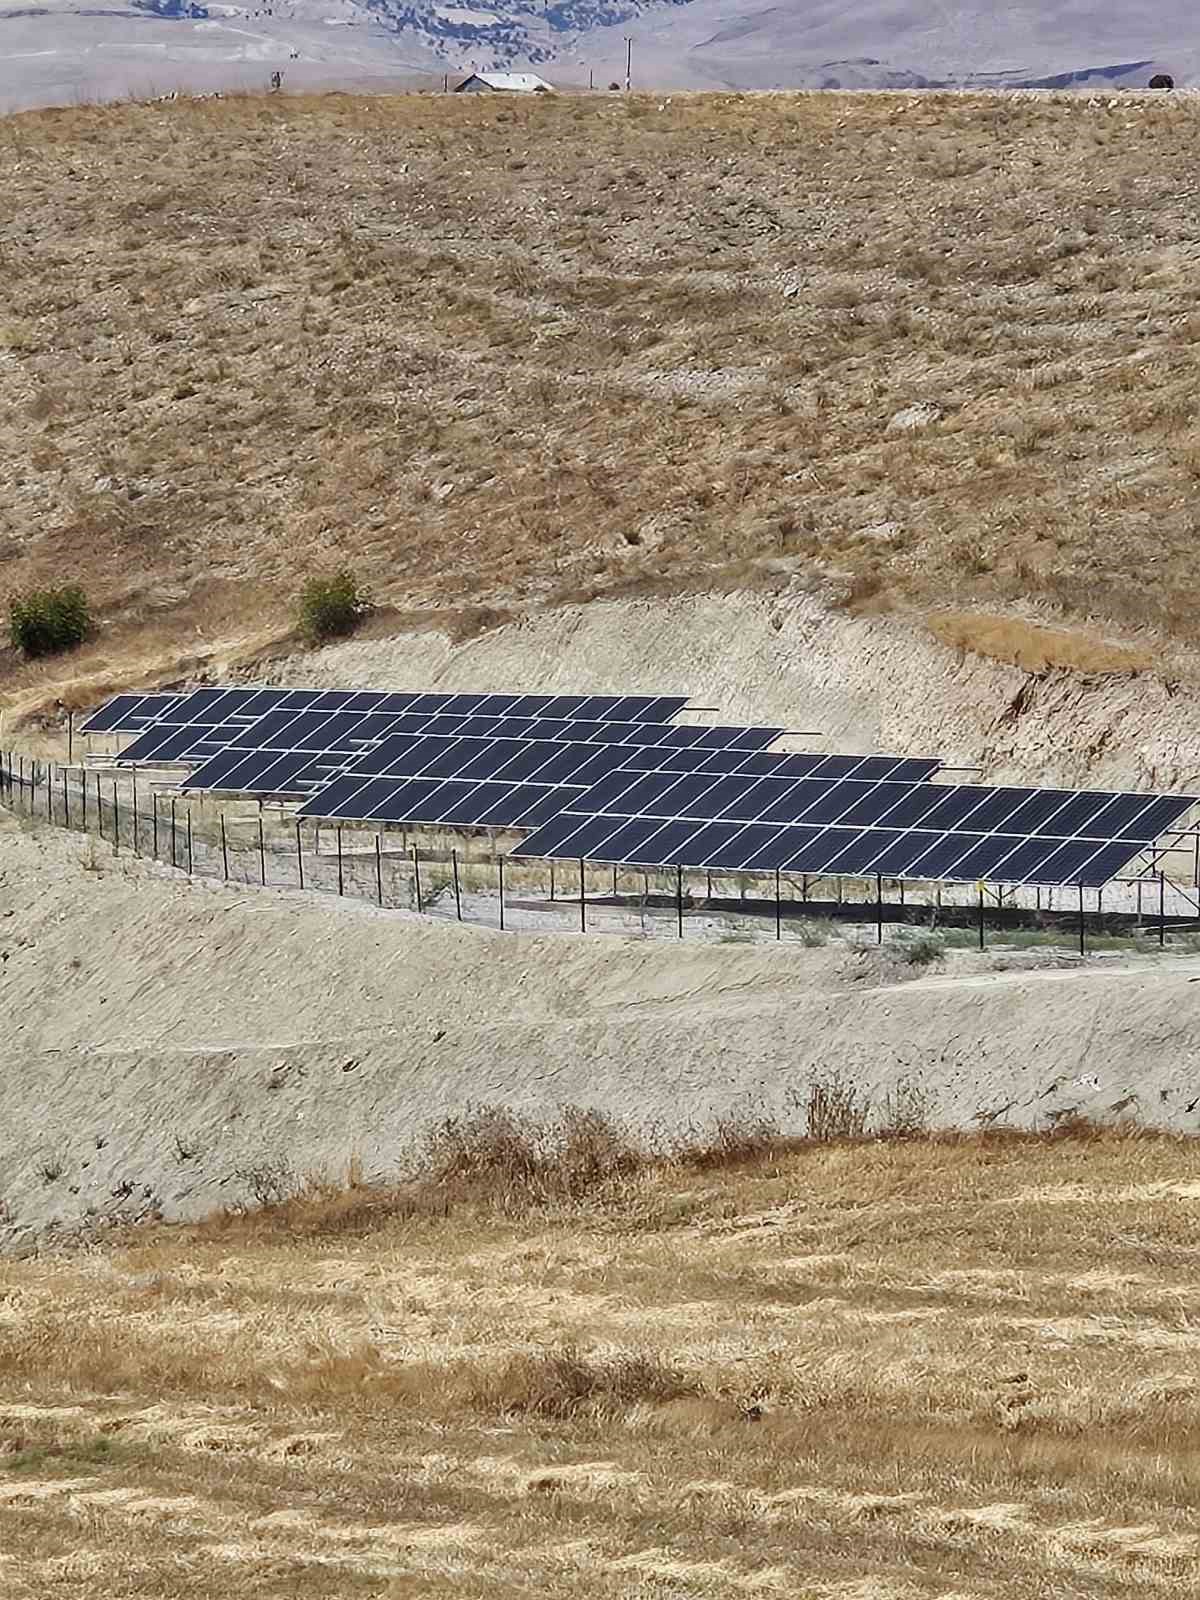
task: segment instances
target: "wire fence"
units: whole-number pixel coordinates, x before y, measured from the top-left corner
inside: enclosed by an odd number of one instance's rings
[[[818,943],[817,925],[849,924],[874,943],[935,929],[944,940],[986,947],[988,936],[1086,945],[1087,937],[1159,943],[1197,928],[1195,900],[1159,873],[1125,886],[1126,909],[1105,908],[1100,891],[1090,891],[1088,905],[1072,891],[1039,890],[1032,906],[966,886],[865,883],[854,880],[766,877],[674,869],[664,872],[514,859],[499,837],[428,837],[428,831],[369,830],[300,821],[282,805],[173,793],[173,785],[130,768],[68,765],[0,750],[0,800],[15,814],[101,840],[115,852],[156,861],[194,878],[264,889],[302,891],[346,898],[387,910],[402,910],[506,929],[634,932],[714,939],[790,937]]]

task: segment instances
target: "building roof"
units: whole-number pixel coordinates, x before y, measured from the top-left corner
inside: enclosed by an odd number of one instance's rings
[[[478,80],[492,90],[524,93],[543,92],[553,92],[553,85],[534,73],[510,72],[474,72],[457,87],[461,89]]]

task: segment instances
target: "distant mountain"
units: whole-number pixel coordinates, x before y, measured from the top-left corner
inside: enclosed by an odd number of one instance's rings
[[[1200,15],[1189,0],[1130,0],[1120,9],[1096,0],[1044,0],[1039,4],[950,4],[948,0],[787,0],[771,5],[755,0],[253,0],[248,5],[187,0],[0,0],[0,107],[172,91],[265,86],[277,70],[288,87],[423,83],[476,68],[532,64],[569,85],[623,81],[627,36],[632,37],[635,88],[830,88],[1015,85],[1038,87],[1145,84],[1156,69],[1171,72],[1180,86],[1200,81]]]

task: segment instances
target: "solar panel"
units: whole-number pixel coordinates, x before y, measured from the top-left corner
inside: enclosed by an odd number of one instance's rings
[[[637,714],[673,707],[678,697],[519,696],[508,694],[404,694],[379,691],[240,689],[200,689],[180,698],[120,756],[123,763],[205,761],[234,742],[247,748],[306,749],[350,753],[377,739],[390,731],[491,731],[502,720],[511,734],[535,729],[552,737],[554,729],[577,728],[579,737],[619,741],[676,738],[680,743],[715,742],[745,733],[748,749],[772,742],[775,733],[760,729],[756,743],[750,736],[756,731],[680,728],[637,718]],[[569,721],[546,714],[576,708],[589,713],[588,718]],[[615,717],[614,713],[627,705],[633,715],[629,720]]]
[[[172,693],[151,693],[129,692],[114,696],[88,718],[82,725],[80,731],[85,734],[139,732],[157,717],[179,702],[182,696]]]
[[[466,828],[535,829],[555,816],[565,802],[580,800],[587,791],[581,788],[459,779],[377,777],[364,783],[361,777],[340,777],[299,808],[299,818],[377,821]]]
[[[524,856],[582,858],[609,863],[864,876],[882,875],[948,881],[1101,885],[1172,826],[1200,799],[1188,796],[907,784],[883,780],[752,777],[615,771],[524,841],[516,853]]]

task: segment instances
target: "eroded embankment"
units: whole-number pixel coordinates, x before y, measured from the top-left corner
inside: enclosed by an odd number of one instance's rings
[[[823,949],[487,933],[308,896],[202,886],[123,859],[116,863],[61,833],[27,833],[5,822],[0,829],[0,1191],[13,1229],[154,1203],[171,1215],[194,1214],[245,1196],[248,1172],[283,1165],[296,1172],[337,1169],[357,1154],[371,1174],[393,1169],[432,1119],[473,1103],[499,1102],[540,1112],[573,1102],[675,1132],[739,1108],[760,1107],[798,1131],[805,1084],[820,1074],[843,1072],[878,1102],[902,1079],[919,1082],[933,1122],[966,1126],[982,1117],[1033,1126],[1074,1107],[1101,1118],[1129,1113],[1168,1127],[1200,1127],[1200,962],[1187,958],[1000,973],[959,956],[951,969],[916,979],[836,940]]]
[[[803,748],[890,751],[941,756],[950,763],[975,766],[993,780],[1188,790],[1200,784],[1200,706],[1197,697],[1151,672],[1084,672],[1043,665],[1036,671],[940,643],[925,627],[893,617],[852,617],[793,587],[780,592],[618,601],[534,612],[459,645],[435,629],[349,643],[275,663],[271,675],[298,684],[614,693],[690,693],[699,706],[716,708],[704,720],[773,722],[823,737],[798,741]]]

